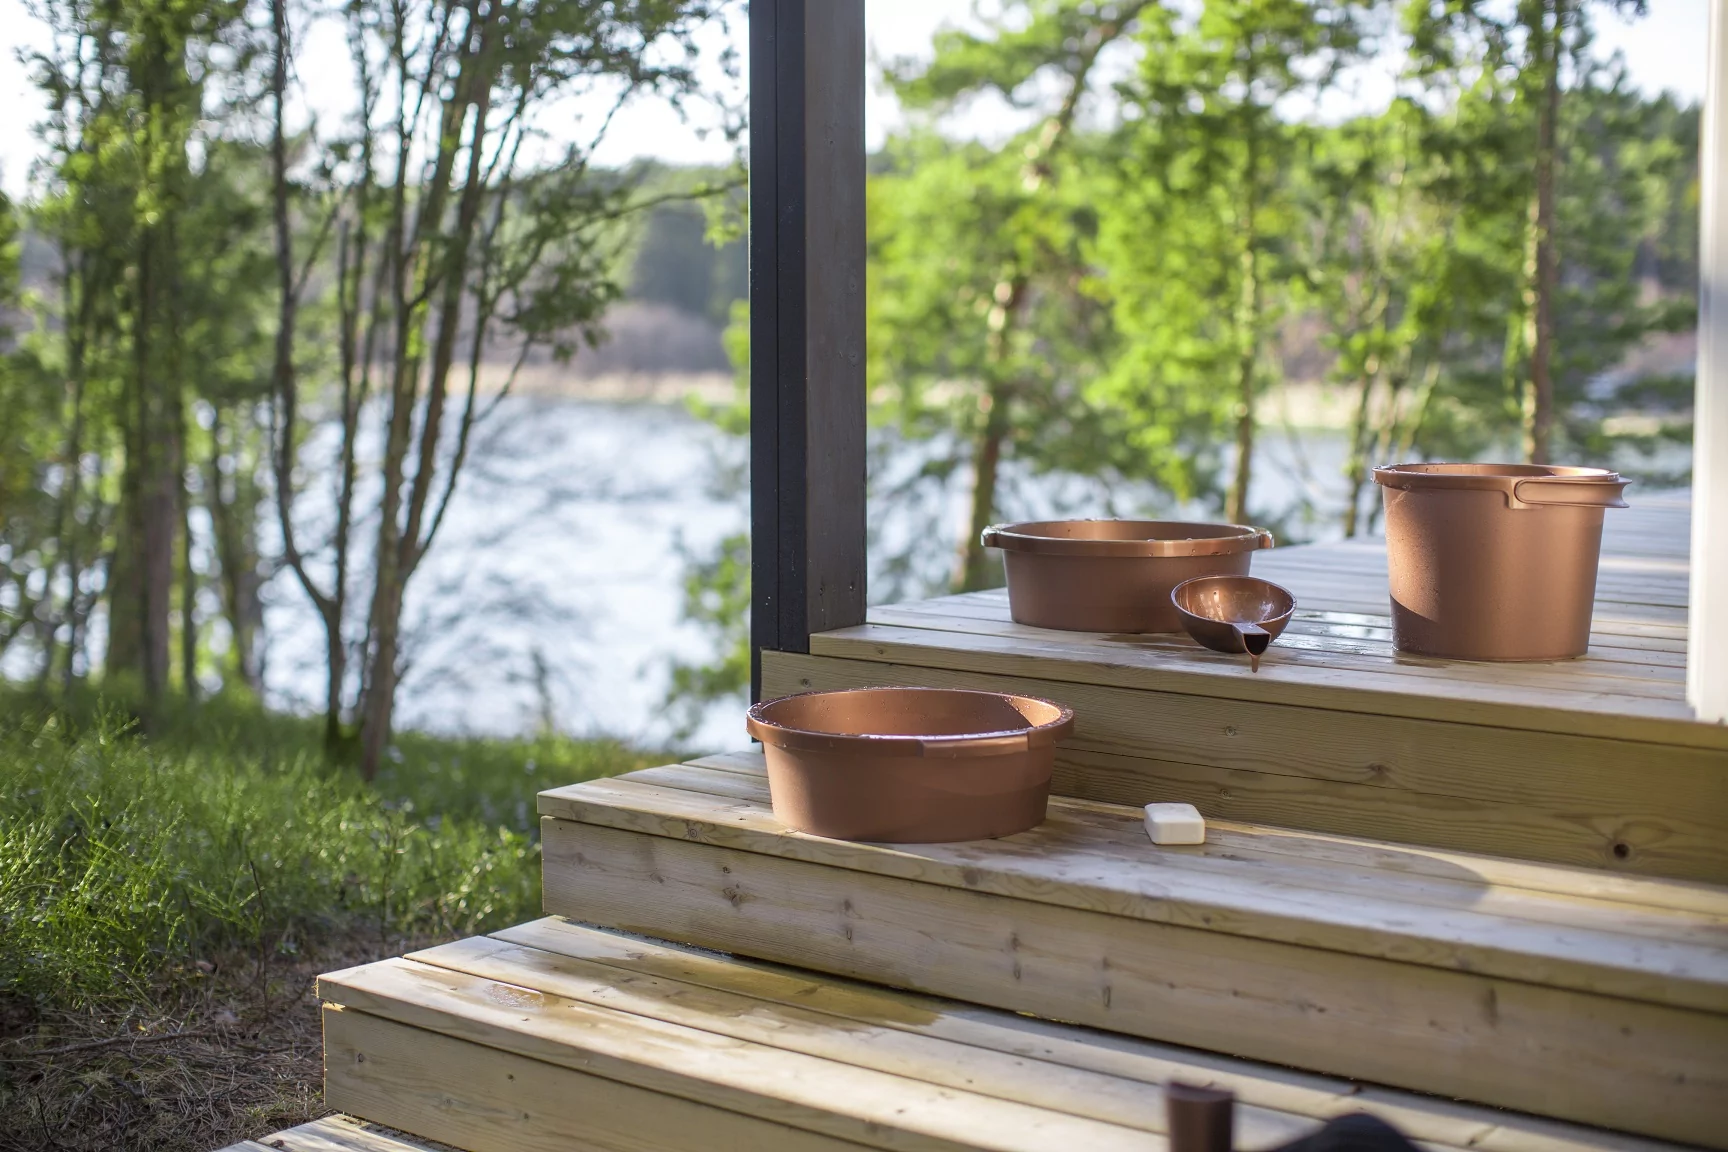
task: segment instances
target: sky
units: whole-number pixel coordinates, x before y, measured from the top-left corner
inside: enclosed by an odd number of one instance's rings
[[[1633,81],[1651,94],[1665,89],[1687,100],[1702,100],[1705,86],[1708,9],[1712,0],[1649,0],[1647,17],[1629,21],[1600,10],[1597,16],[1599,51],[1623,53]],[[866,0],[866,16],[871,78],[867,107],[867,145],[874,149],[904,119],[893,97],[883,89],[876,62],[910,56],[928,56],[932,34],[940,27],[970,23],[975,0]],[[601,164],[616,165],[643,157],[686,163],[720,163],[732,158],[733,148],[716,129],[721,119],[711,109],[691,108],[682,115],[664,101],[645,96],[628,104],[614,121],[594,159]],[[15,198],[25,191],[30,164],[41,148],[32,130],[43,114],[43,104],[17,54],[41,43],[41,32],[24,0],[0,0],[0,133],[0,188]],[[346,63],[340,38],[314,33],[302,47],[296,67],[310,104],[326,116],[338,115],[346,104]],[[954,126],[963,133],[987,137],[1013,129],[1014,113],[1004,106],[982,103],[969,109]],[[717,69],[710,69],[708,81],[737,101],[743,89],[727,83]],[[724,33],[717,27],[706,34],[704,47],[716,50],[724,44]],[[744,35],[742,16],[736,13],[731,34],[742,46]],[[1376,86],[1369,82],[1359,99],[1373,99]],[[583,110],[570,109],[573,123]]]

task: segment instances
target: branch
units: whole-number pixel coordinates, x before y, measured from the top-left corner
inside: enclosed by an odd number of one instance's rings
[[[293,361],[293,344],[298,293],[293,282],[293,256],[286,159],[285,104],[288,64],[288,36],[286,0],[272,0],[271,12],[274,35],[271,89],[274,107],[270,150],[279,304],[273,375],[275,401],[272,405],[272,445],[276,459],[276,503],[283,536],[284,553],[301,584],[322,615],[328,619],[332,603],[310,576],[295,537],[292,513],[292,470],[297,391]],[[276,427],[278,404],[280,408],[280,427]]]

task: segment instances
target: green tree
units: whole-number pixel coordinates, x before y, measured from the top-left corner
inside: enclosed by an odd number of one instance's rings
[[[1100,56],[1134,30],[1151,5],[1145,2],[1099,3],[1094,0],[1028,0],[1006,6],[983,33],[938,32],[933,60],[920,65],[899,64],[889,74],[902,103],[915,111],[939,112],[988,92],[1033,115],[1033,125],[999,147],[954,143],[924,131],[891,143],[884,171],[870,181],[869,380],[878,418],[921,440],[947,447],[921,471],[943,477],[964,463],[970,470],[969,510],[953,581],[957,591],[987,587],[999,581],[979,538],[997,514],[1004,461],[1019,458],[1036,469],[1068,468],[1091,473],[1138,463],[1117,450],[1108,410],[1088,404],[1085,388],[1108,352],[1109,315],[1089,291],[1088,251],[1097,226],[1098,191],[1076,154],[1083,103],[1095,92]]]
[[[356,721],[360,772],[374,775],[390,737],[397,685],[404,668],[404,611],[409,583],[437,536],[487,405],[479,384],[490,353],[502,351],[516,370],[536,347],[563,358],[598,338],[604,308],[620,295],[618,220],[641,207],[632,182],[597,178],[589,165],[611,119],[604,116],[549,163],[530,160],[553,108],[569,98],[656,90],[674,96],[695,90],[693,31],[716,10],[704,0],[520,0],[357,2],[345,10],[360,109],[344,140],[295,141],[285,123],[294,29],[287,0],[272,0],[270,33],[271,197],[276,241],[277,339],[273,368],[275,485],[287,564],[324,623],[328,664],[326,718],[331,743],[346,743],[345,719]],[[325,270],[335,296],[335,362],[323,389],[339,444],[333,477],[335,528],[322,545],[306,540],[295,510],[306,376],[316,381],[320,362],[302,325],[302,305],[313,267]],[[358,445],[370,410],[382,422],[382,457],[364,478]],[[379,488],[374,533],[362,541],[356,500],[363,479]],[[328,149],[309,180],[289,158],[299,148]]]
[[[114,687],[141,689],[149,720],[169,688],[176,576],[179,588],[180,678],[187,692],[197,687],[199,645],[196,572],[190,560],[190,512],[196,493],[184,479],[198,446],[192,413],[213,371],[235,346],[234,321],[245,313],[250,281],[224,279],[237,266],[226,257],[247,241],[248,220],[232,211],[230,155],[219,146],[227,114],[211,86],[245,68],[243,9],[236,4],[161,0],[51,0],[40,8],[52,45],[34,60],[37,81],[51,104],[43,135],[49,149],[33,227],[55,247],[57,292],[43,294],[14,368],[33,381],[56,442],[39,460],[38,488],[49,496],[54,512],[40,524],[34,553],[42,575],[36,612],[43,687],[58,666],[69,684],[84,648],[97,597],[106,598],[108,626],[104,671]]]
[[[1507,387],[1516,392],[1522,415],[1524,453],[1531,462],[1545,463],[1554,459],[1556,428],[1566,401],[1556,379],[1565,371],[1561,314],[1569,291],[1563,268],[1568,240],[1594,242],[1601,236],[1590,221],[1563,219],[1566,181],[1587,172],[1573,169],[1572,159],[1584,160],[1589,143],[1570,134],[1579,119],[1568,95],[1587,92],[1601,84],[1602,67],[1591,58],[1590,0],[1521,0],[1515,5],[1490,4],[1480,0],[1417,0],[1409,9],[1407,21],[1420,74],[1431,81],[1448,79],[1463,101],[1485,101],[1494,111],[1481,144],[1490,150],[1497,171],[1486,192],[1500,201],[1501,210],[1523,214],[1518,308],[1508,329],[1505,358]],[[1601,0],[1593,6],[1642,15],[1645,0]]]
[[[1125,349],[1099,388],[1110,400],[1136,413],[1137,445],[1172,471],[1173,430],[1228,421],[1233,427],[1233,463],[1225,504],[1226,518],[1246,523],[1260,397],[1283,373],[1274,338],[1307,274],[1292,245],[1304,221],[1296,189],[1313,145],[1313,131],[1284,113],[1292,98],[1317,101],[1362,45],[1356,5],[1318,0],[1208,0],[1191,21],[1161,8],[1141,21],[1139,68],[1119,89],[1124,105],[1109,191],[1102,199],[1098,259]]]
[[[1473,231],[1456,194],[1474,175],[1453,163],[1470,152],[1454,153],[1456,110],[1431,111],[1416,99],[1401,97],[1381,116],[1363,116],[1317,132],[1301,186],[1303,223],[1295,244],[1307,273],[1299,301],[1320,320],[1331,361],[1327,380],[1352,394],[1344,473],[1346,493],[1341,526],[1346,536],[1356,536],[1371,519],[1379,497],[1367,480],[1372,463],[1407,457],[1419,441],[1433,438],[1432,415],[1453,398],[1496,389],[1504,327],[1502,233]]]

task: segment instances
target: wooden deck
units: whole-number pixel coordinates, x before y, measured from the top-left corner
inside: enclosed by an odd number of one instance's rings
[[[1055,798],[1044,826],[1006,839],[954,845],[862,845],[791,833],[773,819],[760,756],[736,754],[542,793],[546,909],[574,918],[1054,1019],[1714,1147],[1728,1147],[1728,890],[1231,823],[1214,824],[1204,847],[1156,849],[1146,839],[1137,809]]]
[[[1172,1079],[1218,1084],[1237,1092],[1239,1147],[1250,1152],[1283,1144],[1339,1114],[1369,1110],[1438,1152],[1643,1152],[1667,1145],[1119,1036],[548,919],[325,978],[329,1100],[333,1105],[478,1152],[591,1149],[673,1152],[840,1152],[870,1148],[909,1152],[1157,1152],[1165,1147],[1162,1085]]]
[[[1303,610],[1258,674],[1178,638],[1067,634],[1014,626],[1000,592],[882,608],[863,626],[813,635],[810,654],[763,653],[768,694],[874,683],[1005,688],[1058,699],[1077,711],[1077,732],[1060,748],[1048,820],[1018,837],[953,845],[867,845],[799,835],[775,822],[759,754],[710,757],[542,793],[545,905],[554,918],[323,978],[329,1105],[470,1152],[747,1152],[1072,1152],[1165,1148],[1161,1084],[1176,1078],[1234,1088],[1245,1152],[1274,1147],[1346,1110],[1375,1111],[1436,1152],[1648,1152],[1674,1143],[1728,1150],[1728,729],[1693,722],[1683,706],[1686,506],[1646,501],[1611,522],[1590,657],[1557,665],[1476,665],[1401,657],[1391,649],[1382,552],[1372,543],[1284,549],[1257,558],[1255,570],[1293,588]],[[1209,820],[1209,842],[1193,848],[1153,848],[1136,806],[1169,798],[1196,802]],[[287,1140],[287,1152],[349,1150]]]
[[[1001,590],[872,609],[868,624],[812,636],[810,655],[764,653],[764,694],[876,684],[1009,688],[1056,699],[1076,709],[1079,728],[1060,759],[1057,792],[1124,804],[1179,799],[1197,804],[1207,815],[1640,874],[1728,882],[1728,727],[1695,722],[1685,702],[1688,507],[1683,501],[1646,500],[1608,518],[1590,655],[1575,661],[1507,665],[1402,656],[1392,648],[1383,545],[1365,542],[1277,549],[1257,556],[1253,570],[1290,588],[1300,602],[1297,616],[1254,675],[1245,660],[1204,651],[1185,637],[1066,633],[1016,625]]]

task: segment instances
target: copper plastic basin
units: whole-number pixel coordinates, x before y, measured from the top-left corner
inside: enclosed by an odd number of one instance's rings
[[[1605,469],[1514,464],[1403,464],[1375,468],[1374,477],[1384,493],[1390,595],[1396,647],[1402,651],[1437,657],[1480,660],[1551,660],[1581,656],[1587,652],[1605,509],[1627,507],[1622,494],[1629,481]]]
[[[1182,627],[1169,595],[1183,581],[1203,575],[1247,574],[1253,552],[1274,545],[1271,533],[1251,527],[1213,523],[1131,520],[1071,520],[1022,523],[993,527],[982,533],[983,546],[1003,550],[1012,618],[1018,623],[1055,629],[1111,633],[1178,632]]]
[[[1044,820],[1056,743],[1074,727],[1072,710],[1039,698],[985,692],[921,688],[869,688],[804,694],[756,704],[747,713],[747,730],[764,744],[773,809],[778,820],[799,831],[838,839],[929,843],[993,838],[1025,831]]]
[[[1185,630],[1198,644],[1223,653],[1248,653],[1252,670],[1257,672],[1260,658],[1288,624],[1296,604],[1294,596],[1276,583],[1249,576],[1209,576],[1186,581],[1172,591],[1171,599]]]

